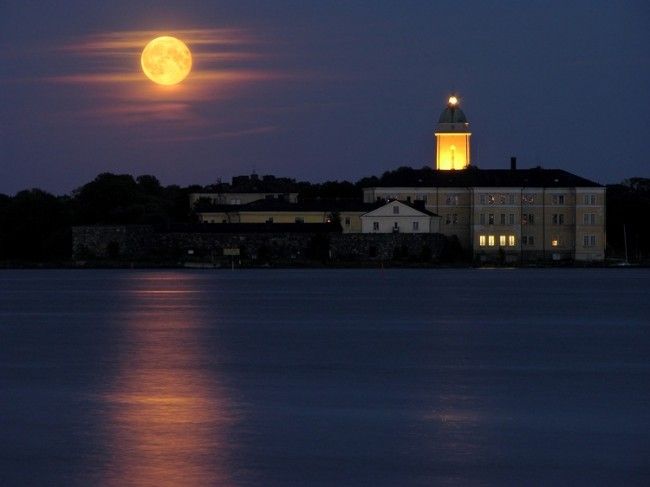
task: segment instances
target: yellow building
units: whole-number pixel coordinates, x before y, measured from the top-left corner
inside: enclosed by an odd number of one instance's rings
[[[373,203],[367,204],[357,200],[318,200],[292,203],[285,201],[266,199],[242,205],[209,205],[198,208],[196,213],[200,223],[220,224],[225,223],[256,224],[317,224],[330,223],[339,219],[343,233],[362,233],[362,227],[361,216],[381,205]]]
[[[458,98],[450,95],[446,109],[442,113],[435,131],[436,147],[436,169],[441,170],[461,170],[466,168],[471,164],[470,153],[470,137],[469,124],[464,113],[460,108]]]

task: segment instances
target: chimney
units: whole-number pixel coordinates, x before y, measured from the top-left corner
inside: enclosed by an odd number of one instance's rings
[[[515,157],[511,157],[510,160],[510,168],[513,172],[514,171],[517,169],[517,158]]]

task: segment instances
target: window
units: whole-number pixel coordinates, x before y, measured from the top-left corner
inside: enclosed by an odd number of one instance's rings
[[[515,246],[515,237],[514,235],[510,235],[508,238],[508,245],[511,246]]]
[[[485,225],[485,215],[486,214],[482,213],[480,215],[480,223],[481,225]]]
[[[515,194],[509,194],[508,196],[508,200],[510,205],[514,205],[515,203]]]
[[[345,226],[350,226],[351,222],[350,217],[345,217]]]
[[[596,237],[597,236],[594,235],[590,236],[590,244],[593,248],[594,247],[596,246]]]
[[[488,224],[493,226],[495,221],[494,214],[489,214],[488,217]]]
[[[534,204],[535,199],[534,194],[522,194],[522,204]]]
[[[273,223],[273,217],[269,217],[266,221],[266,223]]]
[[[586,234],[583,238],[583,247],[589,247],[589,236],[587,235]]]
[[[445,220],[445,224],[448,225],[451,223],[451,216],[450,214],[446,214]]]
[[[304,223],[304,218],[302,217],[295,217],[295,223]]]
[[[419,229],[419,223],[418,221],[414,221],[413,223],[412,221],[412,227],[413,231],[418,231]]]
[[[594,213],[587,213],[583,214],[583,224],[586,225],[595,225],[596,223],[596,214]]]
[[[490,246],[494,246],[495,244],[495,237],[493,235],[489,235],[491,236],[488,236],[488,245]]]
[[[534,236],[529,236],[528,239],[528,244],[532,246],[535,242],[534,241]]]
[[[399,230],[399,226],[398,222],[394,222],[393,231],[394,232],[398,232]]]
[[[498,194],[488,194],[487,196],[487,200],[488,204],[501,204],[501,205],[505,204],[507,199],[506,194],[496,193]]]
[[[484,235],[480,235],[479,238],[479,246],[481,246],[482,247],[486,245],[486,236]]]
[[[480,204],[485,205],[486,203],[486,196],[485,194],[481,194],[479,197]]]
[[[556,205],[564,205],[565,201],[565,195],[563,194],[554,194],[552,198],[553,204]]]
[[[594,194],[585,194],[583,198],[583,201],[584,205],[595,205],[596,203],[596,195]]]
[[[522,236],[522,243],[523,245],[527,245],[528,243],[528,237],[526,236]]]
[[[557,225],[561,225],[564,224],[564,214],[553,214],[552,218],[553,224]]]
[[[509,214],[509,223],[510,225],[514,225],[515,223],[515,214],[511,214],[513,213]]]
[[[504,213],[500,214],[500,223],[501,225],[505,225],[506,223],[506,214],[502,214]]]
[[[395,205],[394,207],[393,205],[393,214],[399,214],[399,206]]]
[[[534,219],[535,221],[534,214],[523,214],[522,217],[522,224],[526,225],[527,224],[534,224]]]
[[[451,193],[446,195],[446,204],[455,206],[458,205],[459,197],[457,194]]]
[[[560,241],[558,237],[552,239],[551,244],[552,247],[558,247],[560,245]]]
[[[452,224],[457,224],[458,222],[458,215],[456,214],[452,214]]]
[[[506,244],[506,237],[505,235],[501,235],[499,238],[499,245],[501,246],[505,246]]]
[[[377,221],[373,222],[373,231],[378,231],[379,229],[379,222],[375,222]]]

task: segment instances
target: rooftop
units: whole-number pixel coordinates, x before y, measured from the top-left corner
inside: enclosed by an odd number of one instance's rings
[[[545,169],[541,168],[523,169],[481,169],[471,166],[463,170],[444,170],[401,168],[395,171],[385,173],[372,187],[542,187],[546,188],[561,187],[601,187],[602,185],[560,169]]]

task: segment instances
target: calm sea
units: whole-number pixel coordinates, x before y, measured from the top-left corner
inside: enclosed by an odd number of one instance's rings
[[[648,485],[650,481],[650,271],[633,269],[483,270],[258,270],[183,271],[113,270],[0,271],[0,485],[111,485],[115,486],[216,485]]]

